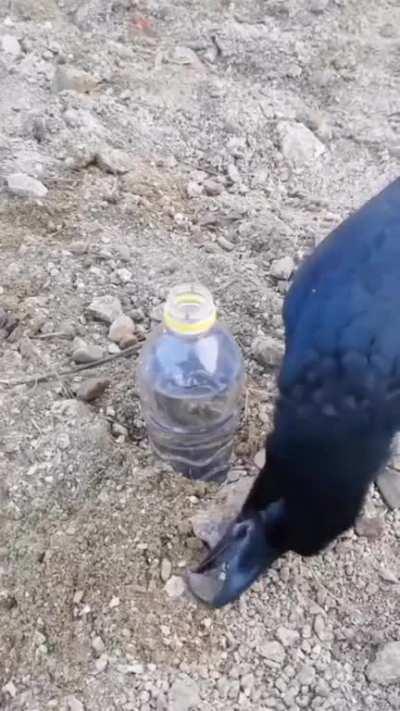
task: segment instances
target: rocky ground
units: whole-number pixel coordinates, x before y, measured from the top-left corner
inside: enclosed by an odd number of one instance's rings
[[[202,553],[198,521],[216,495],[216,488],[182,480],[154,462],[148,450],[135,387],[136,350],[158,316],[168,287],[187,277],[201,279],[214,293],[222,315],[233,330],[245,354],[248,377],[247,404],[229,483],[218,497],[223,498],[257,471],[254,461],[270,422],[274,393],[274,376],[282,348],[281,303],[292,273],[302,256],[348,213],[400,172],[400,7],[397,0],[206,0],[198,3],[183,0],[2,0],[0,7],[0,507],[0,707],[10,710],[117,711],[297,711],[301,709],[348,711],[387,711],[400,707],[400,513],[400,488],[396,457],[381,486],[386,503],[374,489],[358,526],[320,557],[307,561],[289,556],[232,607],[216,612],[198,606],[185,591],[181,572]],[[62,376],[62,372],[97,362],[96,368]]]

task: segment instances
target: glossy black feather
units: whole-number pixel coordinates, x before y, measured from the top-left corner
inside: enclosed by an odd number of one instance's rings
[[[284,318],[286,333],[286,349],[279,376],[280,395],[276,406],[274,430],[267,440],[267,461],[243,510],[264,509],[269,502],[284,499],[287,512],[287,526],[279,532],[280,546],[306,555],[315,553],[352,524],[359,511],[369,484],[387,457],[394,431],[400,427],[400,271],[400,180],[396,180],[329,235],[299,269],[285,301]]]

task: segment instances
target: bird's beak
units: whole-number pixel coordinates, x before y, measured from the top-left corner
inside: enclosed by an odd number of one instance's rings
[[[251,517],[241,518],[231,525],[220,541],[203,561],[197,569],[188,572],[188,584],[191,591],[196,598],[213,607],[222,607],[236,599],[279,557],[280,553],[269,544],[267,539],[263,512],[256,512]]]

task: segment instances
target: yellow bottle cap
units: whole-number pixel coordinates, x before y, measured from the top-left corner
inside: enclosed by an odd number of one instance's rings
[[[173,288],[169,294],[164,309],[164,324],[170,330],[183,335],[195,335],[203,333],[209,330],[215,324],[216,318],[216,308],[211,294],[206,288],[199,284],[183,284]]]

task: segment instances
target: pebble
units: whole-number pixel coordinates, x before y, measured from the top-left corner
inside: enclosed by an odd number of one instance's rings
[[[215,197],[220,195],[223,191],[223,187],[221,183],[211,178],[204,181],[204,189],[207,196],[211,197]]]
[[[232,183],[236,183],[240,181],[240,174],[235,164],[233,163],[229,164],[227,170],[227,174],[229,178]]]
[[[4,53],[11,55],[15,60],[21,53],[21,46],[17,38],[12,35],[6,34],[1,37],[1,46]]]
[[[390,509],[396,509],[400,507],[400,473],[388,467],[387,466],[382,473],[378,475],[376,482],[378,488],[385,502]]]
[[[384,526],[382,520],[378,518],[374,518],[362,517],[356,522],[355,527],[355,531],[357,535],[361,537],[365,537],[371,540],[374,540],[380,537],[383,533]]]
[[[110,380],[102,378],[89,378],[82,383],[79,387],[77,394],[78,398],[83,401],[87,402],[91,402],[100,397],[110,385]]]
[[[297,677],[297,681],[302,685],[309,686],[315,681],[316,673],[314,668],[310,665],[305,664],[302,668],[299,673]]]
[[[309,7],[310,12],[311,12],[318,15],[323,13],[327,8],[330,0],[310,0]]]
[[[82,94],[89,93],[95,89],[98,84],[98,80],[87,72],[78,68],[68,65],[58,65],[55,72],[53,80],[53,91],[57,92],[68,91],[75,91]]]
[[[301,168],[308,166],[324,153],[325,149],[324,145],[307,127],[300,123],[293,123],[281,122],[278,126],[278,132],[280,139],[281,149],[285,158],[296,167]]]
[[[109,607],[111,609],[113,609],[119,606],[120,602],[120,599],[116,596],[115,596],[110,600]]]
[[[161,562],[161,566],[160,573],[161,579],[163,582],[167,582],[170,578],[172,573],[172,566],[171,561],[167,558],[163,558]]]
[[[44,198],[48,192],[47,188],[38,180],[24,173],[15,173],[8,176],[7,181],[8,188],[11,193],[20,197],[35,198]]]
[[[388,568],[382,566],[379,570],[379,574],[380,578],[386,582],[394,584],[398,584],[398,578],[394,572]]]
[[[169,598],[176,598],[181,597],[184,593],[186,589],[186,585],[184,581],[181,577],[173,575],[169,579],[166,583],[164,588]]]
[[[255,359],[257,361],[263,366],[267,368],[275,367],[280,364],[283,354],[283,346],[279,341],[269,336],[257,336],[254,340],[252,346],[252,352]]]
[[[221,248],[225,250],[225,251],[232,252],[236,246],[222,235],[218,237],[217,242]]]
[[[100,636],[96,636],[92,641],[92,647],[96,654],[100,655],[99,656],[103,654],[105,650],[105,645],[101,637]]]
[[[316,634],[320,641],[324,641],[325,637],[325,621],[323,616],[318,614],[315,618],[314,623],[314,630]]]
[[[73,361],[77,364],[85,364],[95,362],[103,357],[103,351],[101,347],[94,345],[88,345],[83,339],[79,338],[75,338],[73,342],[72,349],[72,357]]]
[[[199,707],[200,701],[200,696],[198,684],[187,675],[183,675],[175,679],[170,689],[169,696],[169,711],[190,711],[195,708]]]
[[[264,641],[258,645],[257,649],[260,655],[265,658],[265,659],[278,665],[282,665],[284,661],[285,657],[285,650],[281,643],[274,641]]]
[[[79,699],[78,699],[74,696],[70,696],[66,698],[67,707],[69,711],[84,711],[84,706]]]
[[[300,637],[299,633],[297,631],[286,628],[287,627],[279,626],[276,632],[276,635],[281,644],[285,647],[290,647],[294,645],[298,641]]]
[[[95,664],[96,672],[101,673],[107,668],[108,664],[108,658],[106,654],[102,654],[96,661]]]
[[[277,279],[282,280],[289,280],[292,275],[295,268],[295,264],[293,260],[289,255],[280,259],[274,260],[271,265],[270,274]]]
[[[121,283],[125,284],[129,283],[132,279],[132,272],[126,268],[121,268],[115,271],[118,278]]]
[[[203,186],[194,181],[189,181],[189,182],[186,188],[186,191],[189,198],[195,198],[200,196],[203,192]]]
[[[13,682],[11,680],[2,687],[2,691],[5,695],[6,694],[12,698],[15,698],[17,694],[17,690]]]
[[[122,315],[122,307],[119,299],[113,296],[107,295],[102,297],[98,297],[93,300],[87,309],[88,315],[95,319],[108,324],[112,324],[118,317]]]
[[[120,344],[123,340],[128,338],[133,335],[135,328],[135,324],[129,316],[122,314],[114,321],[110,327],[108,337],[115,343]]]
[[[115,175],[128,173],[132,166],[132,159],[124,151],[110,147],[111,146],[103,145],[97,152],[95,158],[98,167],[106,173],[116,174]]]
[[[388,643],[379,650],[374,661],[367,667],[366,674],[369,681],[384,685],[400,682],[400,641],[394,641]]]
[[[262,469],[264,467],[266,459],[266,451],[264,447],[263,449],[259,450],[255,456],[254,459],[254,463],[258,469]]]

